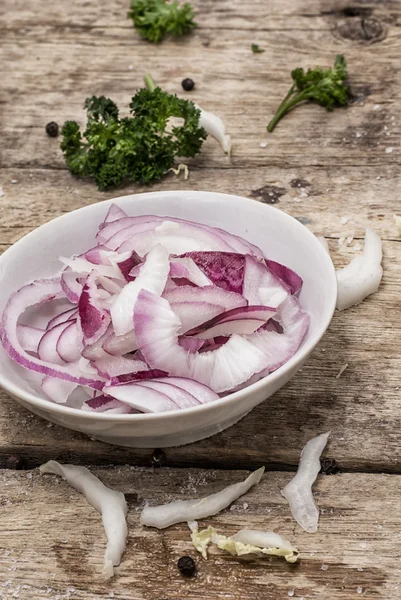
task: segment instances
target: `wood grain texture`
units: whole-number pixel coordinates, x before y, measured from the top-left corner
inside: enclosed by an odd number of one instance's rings
[[[267,473],[259,484],[220,515],[201,522],[201,526],[211,524],[224,534],[231,535],[243,527],[274,530],[291,540],[300,550],[300,564],[290,565],[279,559],[245,561],[233,558],[218,550],[212,550],[208,560],[204,561],[191,546],[188,527],[184,523],[161,531],[139,526],[139,513],[145,502],[158,503],[171,500],[202,497],[247,476],[244,472],[159,469],[155,470],[121,467],[93,471],[108,485],[126,493],[129,509],[128,518],[129,532],[127,548],[114,580],[106,584],[100,581],[105,541],[100,517],[81,495],[55,476],[42,476],[36,471],[32,473],[0,471],[1,506],[0,519],[0,598],[25,600],[48,598],[54,600],[108,598],[131,600],[225,599],[276,600],[290,597],[312,600],[348,600],[360,598],[399,600],[401,579],[398,562],[401,551],[399,504],[401,485],[400,476],[352,474],[319,477],[314,493],[321,512],[318,533],[310,535],[302,531],[292,519],[287,504],[278,491],[289,481],[289,473]],[[189,554],[196,560],[198,576],[192,580],[184,580],[176,568],[178,557]]]

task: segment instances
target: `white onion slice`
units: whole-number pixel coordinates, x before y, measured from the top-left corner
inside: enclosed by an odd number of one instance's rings
[[[131,331],[134,327],[133,317],[134,313],[134,307],[138,297],[139,292],[144,289],[159,295],[163,292],[168,276],[170,267],[168,254],[166,250],[163,246],[159,245],[150,251],[145,260],[136,279],[125,286],[117,297],[111,308],[111,314],[114,330],[117,336],[123,335]]]
[[[380,238],[372,229],[367,229],[365,235],[365,243],[363,255],[354,257],[350,263],[345,267],[336,271],[338,287],[337,303],[336,306],[340,311],[358,304],[369,295],[377,291],[381,281],[383,270],[381,266],[382,254],[382,243]]]
[[[200,127],[203,127],[207,132],[219,142],[223,150],[226,154],[230,155],[231,151],[231,140],[230,135],[226,134],[226,129],[224,124],[220,117],[215,114],[211,112],[206,111],[198,106],[198,107],[201,112],[199,123]]]
[[[49,473],[61,476],[71,486],[85,496],[89,504],[101,514],[107,539],[107,545],[105,553],[103,575],[106,581],[115,575],[113,567],[119,565],[125,548],[128,531],[126,520],[127,510],[127,504],[123,493],[107,487],[85,467],[70,465],[62,465],[55,461],[51,460],[39,467],[41,473]]]
[[[320,462],[320,457],[327,443],[330,432],[319,435],[308,442],[302,451],[297,473],[293,479],[289,482],[281,492],[288,502],[293,516],[297,522],[303,529],[309,533],[313,533],[317,531],[319,515],[319,511],[314,501],[312,490],[312,486],[316,479],[321,467]]]
[[[217,514],[227,507],[244,494],[254,485],[259,483],[264,471],[264,466],[251,474],[248,478],[241,482],[233,484],[218,492],[207,497],[185,501],[180,500],[163,505],[153,506],[146,505],[141,514],[140,520],[141,524],[162,529],[177,523],[196,520],[208,517]]]
[[[146,387],[142,381],[117,385],[104,386],[104,393],[144,413],[157,413],[178,410],[179,406],[166,394],[156,390]]]
[[[104,377],[110,378],[124,374],[133,373],[147,370],[148,368],[145,362],[121,356],[111,356],[106,354],[105,357],[100,359],[95,362],[95,366],[99,373]]]
[[[173,376],[187,377],[203,383],[218,393],[228,390],[245,381],[255,373],[262,370],[266,361],[265,355],[243,337],[235,334],[231,336],[227,343],[216,350],[202,353],[188,353],[178,343],[178,333],[181,327],[181,323],[166,300],[144,290],[139,295],[135,308],[134,319],[137,342],[146,361],[152,368],[162,369]]]

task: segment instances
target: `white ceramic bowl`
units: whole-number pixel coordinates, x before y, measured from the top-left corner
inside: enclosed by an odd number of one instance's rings
[[[39,394],[29,380],[29,372],[13,363],[0,347],[0,385],[18,402],[32,412],[52,422],[115,445],[149,448],[181,445],[203,439],[223,430],[237,422],[258,404],[273,394],[291,378],[306,360],[327,329],[334,311],[337,291],[335,272],[329,255],[312,233],[295,219],[273,207],[241,197],[209,192],[175,191],[132,195],[91,205],[62,216],[40,227],[20,240],[0,257],[0,310],[2,311],[10,294],[31,280],[55,274],[59,269],[58,257],[81,253],[94,244],[98,225],[103,219],[111,203],[115,202],[130,215],[150,214],[179,217],[222,228],[247,239],[261,248],[267,256],[288,266],[301,275],[304,281],[300,301],[311,317],[310,327],[300,349],[286,364],[265,378],[243,390],[207,405],[159,414],[110,415],[84,412],[52,403]]]

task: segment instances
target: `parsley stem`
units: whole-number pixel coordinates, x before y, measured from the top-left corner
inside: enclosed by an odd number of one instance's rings
[[[151,75],[149,73],[145,75],[144,80],[145,85],[147,89],[151,92],[152,92],[156,89],[156,85]]]
[[[293,86],[290,90],[283,102],[281,103],[274,116],[269,123],[267,127],[267,132],[272,132],[277,124],[285,114],[287,114],[294,106],[308,98],[309,89],[305,89],[290,100],[289,101],[290,96],[293,92]]]

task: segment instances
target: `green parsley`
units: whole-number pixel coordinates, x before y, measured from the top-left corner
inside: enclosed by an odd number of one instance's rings
[[[252,45],[251,43],[251,48],[252,52],[256,54],[257,53],[262,53],[266,51],[260,47],[258,44],[254,43]]]
[[[128,180],[144,184],[149,184],[162,178],[173,165],[176,157],[192,157],[199,153],[207,134],[205,130],[199,126],[200,111],[192,102],[167,93],[156,87],[151,77],[147,75],[145,79],[146,87],[139,90],[131,100],[129,117],[120,117],[116,104],[105,96],[87,98],[84,107],[87,111],[87,123],[85,131],[81,133],[78,123],[74,121],[65,122],[61,132],[62,136],[61,148],[64,154],[67,166],[73,175],[93,177],[100,191],[121,185]],[[169,127],[168,122],[171,116],[183,119],[182,124]]]
[[[298,68],[292,71],[291,76],[294,82],[287,95],[278,108],[274,116],[266,128],[271,133],[279,121],[291,110],[298,104],[304,101],[309,101],[316,102],[330,111],[337,106],[343,106],[349,103],[349,89],[345,82],[347,78],[347,72],[346,61],[343,55],[337,55],[333,68],[324,69],[317,67],[306,72],[302,68]]]
[[[181,36],[191,32],[196,25],[193,19],[194,15],[192,6],[188,3],[180,5],[177,1],[171,2],[167,2],[167,0],[131,0],[131,8],[127,16],[132,18],[135,28],[142,38],[154,43],[162,41],[166,35]]]

